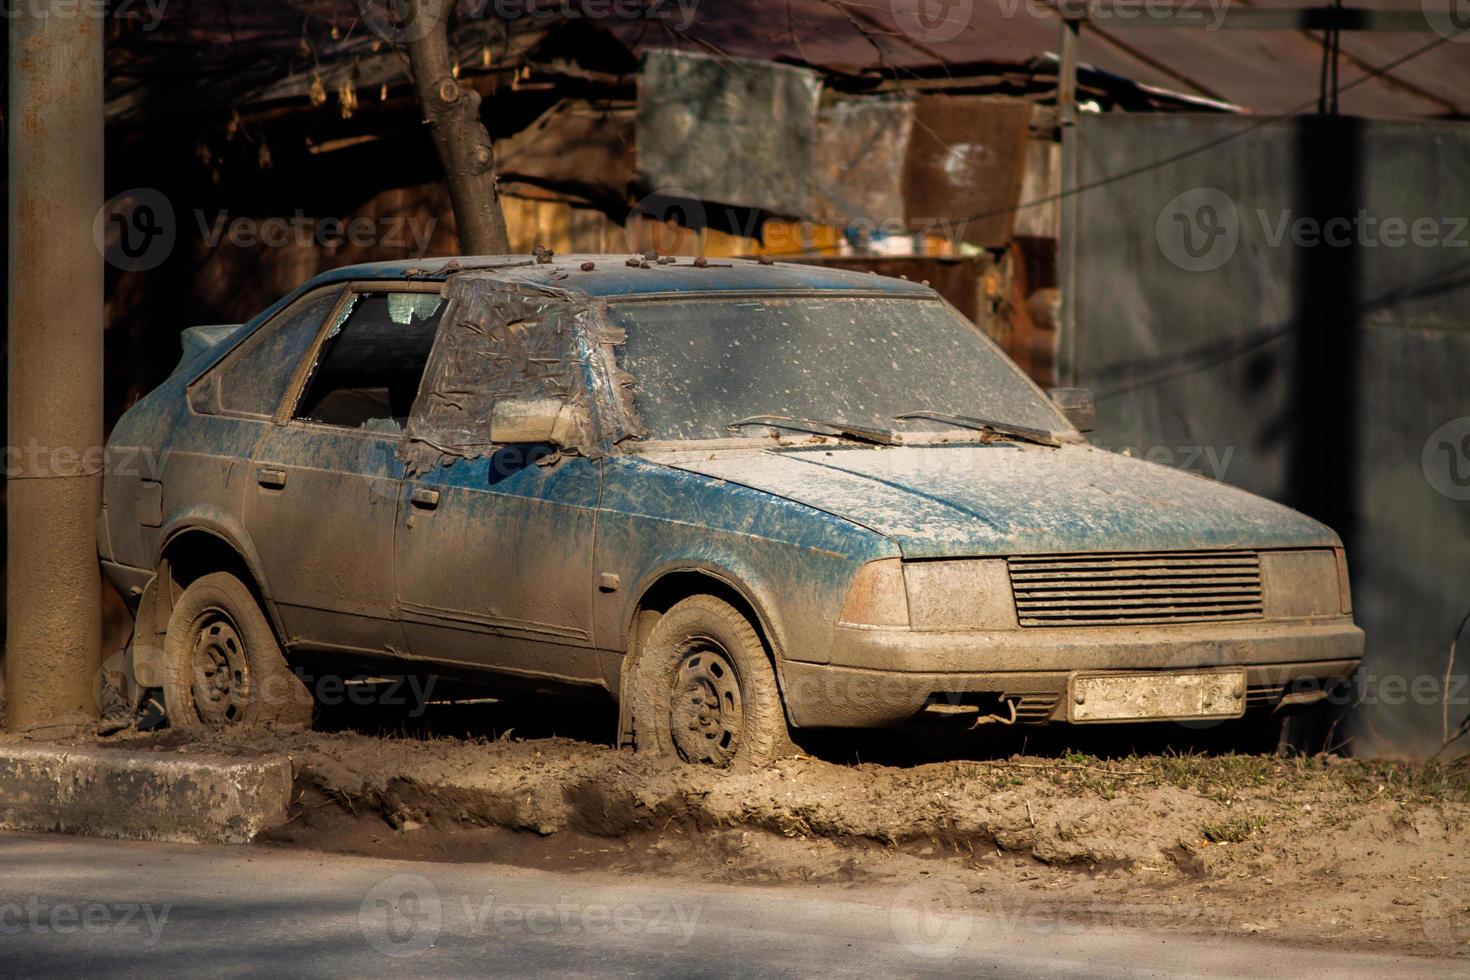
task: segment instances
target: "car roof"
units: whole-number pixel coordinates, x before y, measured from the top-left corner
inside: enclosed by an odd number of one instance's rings
[[[692,258],[680,256],[667,265],[652,259],[630,265],[629,254],[580,254],[554,257],[549,263],[537,262],[532,255],[483,256],[392,261],[342,267],[321,274],[307,284],[308,288],[341,281],[368,280],[442,281],[458,273],[514,269],[515,281],[537,281],[593,296],[608,297],[662,294],[722,292],[862,292],[901,296],[935,296],[927,285],[897,278],[828,267],[779,262],[764,264],[752,259],[725,258],[709,259],[706,267],[696,267]]]

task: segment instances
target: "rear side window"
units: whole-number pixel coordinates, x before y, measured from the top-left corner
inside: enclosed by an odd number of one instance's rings
[[[320,325],[335,305],[341,294],[341,287],[318,291],[302,298],[272,319],[244,341],[221,367],[218,374],[218,403],[221,410],[229,413],[268,417],[274,415],[297,368],[309,349]]]
[[[357,294],[329,330],[296,411],[294,418],[349,428],[401,433],[412,408],[439,324],[444,300],[435,292],[366,292]]]

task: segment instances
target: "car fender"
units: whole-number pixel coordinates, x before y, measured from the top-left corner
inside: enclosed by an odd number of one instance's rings
[[[182,535],[191,532],[204,532],[218,539],[237,553],[245,563],[261,596],[268,604],[272,602],[270,587],[252,539],[238,517],[221,508],[213,506],[200,506],[172,516],[165,524],[159,537],[159,544],[154,557],[154,569],[159,568],[170,545]]]

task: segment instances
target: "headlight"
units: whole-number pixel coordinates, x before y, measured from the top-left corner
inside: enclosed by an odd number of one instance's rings
[[[1345,578],[1340,580],[1339,561],[1333,549],[1263,552],[1260,556],[1264,611],[1266,618],[1298,618],[1341,615],[1344,611]]]
[[[906,563],[904,567],[913,628],[917,630],[985,630],[1018,628],[1007,562],[1003,559],[976,559],[972,560],[942,560]]]
[[[890,627],[905,628],[909,626],[909,611],[902,564],[900,559],[883,559],[866,564],[858,572],[849,588],[840,619],[842,625]]]

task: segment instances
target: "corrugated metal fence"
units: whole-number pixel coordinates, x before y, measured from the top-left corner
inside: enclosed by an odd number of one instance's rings
[[[1214,115],[1119,115],[1083,115],[1077,128],[1078,178],[1075,253],[1076,330],[1061,350],[1063,375],[1097,390],[1100,421],[1094,442],[1204,473],[1290,504],[1332,524],[1348,543],[1357,619],[1369,635],[1359,703],[1341,729],[1358,752],[1431,754],[1440,746],[1446,657],[1456,629],[1470,609],[1470,187],[1470,124],[1311,117],[1268,119]],[[1467,646],[1448,688],[1450,730],[1470,712]]]

